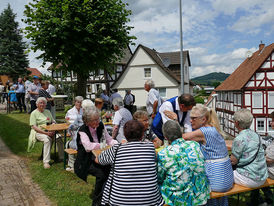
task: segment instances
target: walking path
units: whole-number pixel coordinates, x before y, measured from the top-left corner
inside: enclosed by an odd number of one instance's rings
[[[0,205],[3,206],[49,206],[52,204],[49,200],[44,194],[37,184],[33,183],[30,175],[27,169],[26,164],[23,159],[21,159],[17,156],[13,154],[0,138]]]

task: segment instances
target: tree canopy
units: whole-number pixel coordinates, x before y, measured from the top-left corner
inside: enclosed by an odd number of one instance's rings
[[[25,75],[29,73],[27,69],[29,63],[27,58],[27,54],[25,53],[26,47],[25,43],[22,40],[22,35],[20,29],[18,28],[18,24],[15,20],[16,15],[13,12],[9,4],[8,3],[8,7],[1,13],[0,18],[0,74],[5,74],[10,76],[14,78],[16,77]]]
[[[29,25],[25,28],[27,36],[31,41],[33,51],[41,50],[42,54],[37,58],[41,58],[45,62],[50,61],[56,66],[59,62],[63,65],[62,70],[73,71],[77,73],[78,81],[78,94],[83,94],[83,89],[85,92],[86,80],[91,71],[96,71],[100,69],[106,69],[111,72],[113,64],[123,55],[123,49],[130,44],[135,37],[129,36],[129,32],[132,27],[126,25],[129,21],[128,17],[131,12],[126,9],[126,5],[120,0],[33,0],[33,2],[26,5],[24,13],[27,18],[23,21]]]

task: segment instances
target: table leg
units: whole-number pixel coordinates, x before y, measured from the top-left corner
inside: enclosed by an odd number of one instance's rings
[[[64,149],[65,151],[66,142],[66,135],[67,131],[65,129],[64,132]],[[64,169],[66,169],[66,159],[67,155],[66,152],[64,152]]]
[[[54,134],[54,161],[56,162],[57,161],[56,148],[56,143],[57,145],[56,138],[56,131]]]

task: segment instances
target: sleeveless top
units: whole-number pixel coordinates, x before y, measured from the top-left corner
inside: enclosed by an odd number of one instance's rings
[[[88,126],[84,124],[79,128],[77,136],[77,143],[78,151],[76,159],[74,166],[75,173],[77,176],[85,181],[87,181],[87,179],[88,171],[91,165],[94,161],[95,157],[92,152],[86,152],[86,151],[80,140],[80,136],[79,132],[83,132],[86,133],[89,138],[90,142],[93,142],[93,139]],[[104,128],[104,126],[102,122],[100,122],[99,125],[96,130],[97,135],[99,143],[102,136]]]

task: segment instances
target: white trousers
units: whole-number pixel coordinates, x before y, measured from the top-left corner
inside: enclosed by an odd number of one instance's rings
[[[49,163],[50,161],[50,155],[51,147],[53,139],[50,137],[44,134],[38,133],[37,131],[36,135],[36,139],[39,141],[43,142],[43,163]],[[64,155],[63,146],[63,144],[61,138],[57,138],[56,143],[57,141],[57,146],[59,158],[62,159]]]
[[[234,182],[237,184],[245,186],[245,187],[254,188],[258,187],[264,184],[265,182],[265,180],[259,181],[255,181],[242,175],[235,170],[234,171]]]

